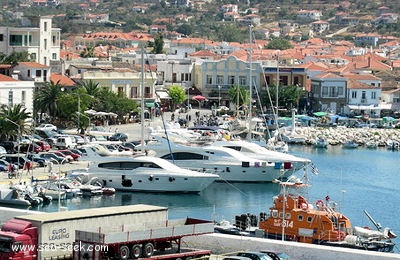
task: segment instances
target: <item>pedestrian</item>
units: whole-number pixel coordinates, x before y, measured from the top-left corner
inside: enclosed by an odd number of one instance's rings
[[[52,171],[53,166],[53,162],[51,161],[49,161],[48,166],[48,173],[51,173]]]
[[[8,167],[7,171],[8,169],[8,176],[15,177],[13,176],[14,172],[14,165],[11,163],[9,163]]]
[[[33,162],[30,161],[26,162],[25,167],[25,168],[27,172],[27,175],[31,173],[32,173],[32,167],[33,169],[32,163]]]

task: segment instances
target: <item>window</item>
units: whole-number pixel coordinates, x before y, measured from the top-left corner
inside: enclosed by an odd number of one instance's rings
[[[303,221],[303,215],[298,215],[298,221]]]
[[[246,77],[244,76],[239,76],[239,85],[242,86],[246,86],[247,85],[246,82]]]
[[[338,95],[335,93],[335,87],[329,87],[329,97],[334,97]]]
[[[376,99],[377,97],[376,92],[371,92],[371,99]]]
[[[207,75],[206,78],[206,84],[212,84],[212,75]]]
[[[31,53],[30,55],[30,59],[36,61],[36,57],[37,57],[36,53]]]
[[[44,22],[44,31],[47,32],[47,22]]]
[[[351,96],[353,99],[357,98],[357,92],[356,91],[352,91]]]
[[[43,71],[39,70],[36,70],[36,77],[41,77],[42,75],[41,71],[42,72]]]
[[[235,76],[228,76],[228,84],[232,84],[231,85],[235,84]]]
[[[123,93],[124,88],[122,87],[118,87],[117,90],[118,94],[119,94]]]
[[[57,53],[52,53],[52,58],[53,60],[57,60]]]
[[[132,87],[131,90],[131,96],[129,97],[133,98],[136,98],[138,95],[138,88],[136,87]]]
[[[44,49],[47,50],[47,39],[44,39]]]
[[[22,35],[10,35],[9,41],[9,45],[14,46],[22,46],[23,39]]]
[[[366,99],[366,91],[362,91],[362,92],[361,96],[362,94],[361,99]]]
[[[342,87],[338,87],[338,96],[343,96],[344,94],[344,88]]]
[[[328,87],[323,87],[322,90],[322,96],[325,97],[328,95]]]
[[[307,222],[311,223],[313,219],[312,216],[308,216],[307,218]]]
[[[29,68],[27,71],[27,77],[31,77],[31,70]]]
[[[26,101],[26,91],[22,91],[21,94],[21,104],[24,105],[25,105]]]
[[[217,75],[217,80],[216,84],[224,84],[224,80],[223,75]]]
[[[13,105],[13,91],[9,91],[8,98],[8,104],[11,108]]]
[[[0,34],[0,41],[1,43],[4,39],[4,35],[2,34]]]
[[[57,40],[56,36],[52,36],[52,41],[53,45],[56,45],[56,38]]]

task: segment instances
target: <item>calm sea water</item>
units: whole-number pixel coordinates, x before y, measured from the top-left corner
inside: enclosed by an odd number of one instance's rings
[[[327,149],[317,149],[307,146],[291,146],[290,153],[303,157],[311,159],[319,170],[318,176],[308,172],[309,181],[311,185],[307,190],[309,201],[324,199],[326,195],[338,203],[338,207],[345,215],[351,219],[353,225],[362,226],[373,226],[362,210],[367,210],[382,227],[390,227],[396,234],[400,235],[400,220],[398,206],[400,199],[400,152],[392,152],[385,149],[370,150],[364,149],[343,149],[339,146],[331,146]],[[281,188],[276,184],[239,184],[215,183],[199,194],[162,194],[140,193],[118,193],[110,197],[94,198],[89,199],[79,198],[63,201],[62,205],[70,210],[94,207],[100,207],[135,204],[150,204],[169,207],[169,219],[190,217],[219,220],[223,219],[232,220],[234,216],[244,213],[258,214],[262,212],[268,212],[268,208],[272,205],[272,197],[278,194]],[[53,203],[38,210],[44,211],[57,211],[57,203]],[[396,244],[400,243],[399,239],[395,239]],[[396,253],[400,252],[397,246]],[[302,172],[297,173],[301,176]]]

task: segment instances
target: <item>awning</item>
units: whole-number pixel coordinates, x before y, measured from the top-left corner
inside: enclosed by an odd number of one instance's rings
[[[313,115],[318,116],[324,116],[328,113],[321,111],[319,112],[314,112]]]
[[[378,110],[385,109],[380,106],[371,105],[367,106],[359,105],[348,105],[349,109],[354,110]]]
[[[171,97],[169,95],[166,91],[156,91],[156,95],[161,99],[171,99]]]
[[[145,105],[146,107],[151,108],[156,107],[156,103],[154,102],[146,102]]]

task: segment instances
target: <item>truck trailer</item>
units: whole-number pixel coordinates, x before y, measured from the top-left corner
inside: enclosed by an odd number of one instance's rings
[[[3,225],[0,232],[0,260],[12,260],[16,259],[35,260],[60,259],[71,259],[74,251],[73,246],[76,239],[76,232],[78,235],[78,239],[82,239],[82,235],[87,229],[93,238],[97,238],[92,242],[100,241],[102,230],[118,230],[123,232],[127,230],[141,230],[143,233],[141,240],[136,237],[126,237],[136,242],[141,241],[140,250],[148,251],[150,246],[144,243],[146,234],[155,248],[162,248],[161,244],[165,242],[172,241],[185,235],[191,235],[203,233],[212,233],[212,224],[199,220],[188,220],[182,227],[192,229],[188,234],[176,232],[183,228],[168,219],[168,208],[164,207],[141,204],[136,205],[99,208],[19,216],[12,218]],[[163,235],[168,235],[168,238],[154,237],[159,228],[164,229]],[[105,242],[110,242],[111,232],[104,241]],[[168,229],[170,233],[165,233]],[[96,230],[96,236],[93,230]],[[139,231],[134,233],[138,235]]]
[[[211,255],[211,251],[207,250],[195,250],[181,249],[181,239],[186,236],[190,236],[213,233],[213,222],[190,218],[174,220],[159,222],[147,222],[129,226],[123,225],[117,230],[110,228],[105,228],[101,230],[83,231],[76,231],[75,240],[73,247],[73,260],[91,259],[95,260],[110,259],[135,259],[142,258],[150,260],[165,260],[188,259],[198,258]]]

